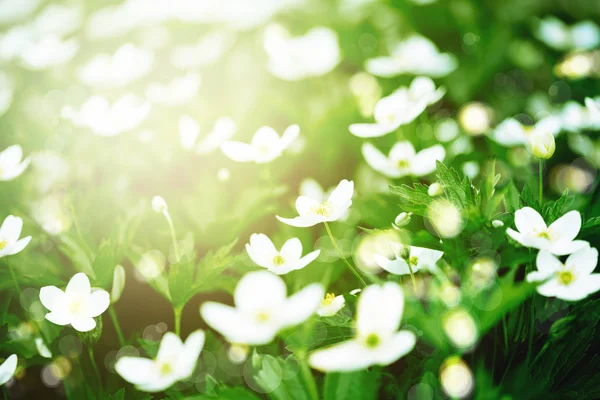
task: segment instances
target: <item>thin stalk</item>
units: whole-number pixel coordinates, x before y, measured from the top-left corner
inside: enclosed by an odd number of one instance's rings
[[[506,320],[506,316],[503,316],[502,321],[504,337],[504,353],[506,354],[508,350],[508,330]]]
[[[15,287],[17,291],[17,295],[20,302],[20,296],[22,292],[15,273],[14,272],[14,268],[13,270],[12,264],[8,263],[9,268]]]
[[[102,390],[102,381],[100,373],[98,367],[96,363],[92,346],[88,346],[88,353],[90,361],[100,389],[101,392]]]
[[[526,365],[529,365],[531,357],[532,351],[532,347],[534,335],[535,325],[535,317],[533,301],[532,300],[530,307],[530,326],[528,342],[528,349],[526,361]]]
[[[543,203],[543,159],[539,159],[539,203],[541,207]]]
[[[125,340],[115,311],[112,305],[109,308],[109,314],[113,323],[113,325],[117,334],[118,340],[120,347],[124,347],[125,345]]]
[[[176,263],[180,263],[180,257],[178,245],[175,232],[174,226],[172,220],[169,213],[168,212],[164,212],[165,217],[168,223],[172,240],[173,244],[173,247],[176,259]]]
[[[406,260],[405,260],[407,264],[409,271],[411,279],[413,286],[414,291],[416,292],[417,288],[416,282],[413,271],[411,266],[410,259]]]
[[[319,400],[319,394],[317,386],[313,375],[307,363],[306,358],[306,354],[303,349],[301,352],[297,352],[296,354],[298,358],[299,362],[300,369],[304,380],[307,384],[309,393],[312,400]]]
[[[351,271],[357,278],[361,283],[363,286],[367,286],[366,282],[363,279],[356,269],[350,264],[343,254],[336,241],[333,235],[327,222],[324,222],[327,232],[333,245],[342,259]]]
[[[179,336],[180,336],[181,330],[181,318],[183,307],[173,307],[174,313],[175,333]]]

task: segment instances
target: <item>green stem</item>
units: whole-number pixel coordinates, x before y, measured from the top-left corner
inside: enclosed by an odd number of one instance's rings
[[[12,276],[13,281],[17,290],[17,295],[20,302],[21,289],[16,276],[13,269],[12,264],[8,263],[9,269]]]
[[[533,302],[532,300],[530,307],[530,325],[528,343],[528,349],[526,361],[526,365],[530,365],[531,356],[532,352],[532,347],[534,335],[535,325],[535,316]]]
[[[539,201],[540,207],[542,206],[543,202],[543,159],[539,159]]]
[[[124,347],[125,345],[125,340],[115,311],[112,305],[109,308],[109,314],[113,323],[113,325],[117,334],[120,347]]]
[[[506,316],[503,316],[502,321],[504,337],[504,353],[506,354],[508,351],[508,330],[506,320]]]
[[[88,346],[88,353],[90,361],[100,389],[101,392],[102,390],[102,381],[100,373],[98,367],[96,363],[92,346]]]
[[[405,260],[407,264],[409,271],[411,279],[413,285],[413,289],[415,290],[416,293],[417,287],[416,282],[413,271],[411,266],[410,259],[410,258],[407,260]]]
[[[181,318],[183,307],[173,307],[174,313],[175,333],[179,336],[180,336],[181,326]]]
[[[169,213],[165,212],[164,214],[169,226],[171,237],[172,237],[173,247],[176,259],[176,263],[179,263],[180,259],[180,255],[174,227],[172,220]]]
[[[307,363],[306,358],[306,354],[304,350],[296,353],[303,378],[308,387],[309,392],[312,400],[319,400],[319,394],[317,386],[313,375]]]
[[[324,222],[327,232],[333,245],[337,251],[341,258],[361,283],[363,286],[367,286],[366,282],[363,279],[356,269],[349,263],[343,254],[336,241],[327,222]]]

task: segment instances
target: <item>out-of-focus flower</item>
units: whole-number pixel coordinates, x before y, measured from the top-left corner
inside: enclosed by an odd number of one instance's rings
[[[231,343],[241,343],[251,345],[262,345],[271,342],[280,330],[302,323],[316,311],[324,295],[324,288],[319,284],[310,284],[292,296],[288,297],[285,283],[281,278],[267,271],[259,271],[246,274],[239,282],[235,290],[234,297],[235,307],[213,302],[206,302],[201,306],[200,311],[202,317],[207,324],[220,333]]]
[[[160,196],[154,196],[152,200],[152,207],[155,212],[159,213],[163,213],[168,212],[168,206],[164,198]]]
[[[568,50],[592,50],[600,44],[600,30],[594,22],[590,21],[581,21],[569,27],[564,22],[553,16],[550,16],[540,20],[534,33],[538,39],[554,49],[563,51]]]
[[[600,290],[600,274],[594,274],[593,272],[598,262],[598,249],[587,247],[570,254],[564,264],[556,257],[546,250],[541,250],[538,254],[536,260],[537,271],[530,272],[526,278],[528,282],[541,282],[537,289],[538,293],[547,297],[555,297],[563,300],[572,301],[578,301]]]
[[[31,155],[31,162],[32,170],[30,175],[36,190],[40,193],[46,193],[54,188],[67,182],[71,172],[71,168],[67,160],[58,153],[50,150],[45,150],[36,152]]]
[[[359,297],[357,305],[356,327],[356,338],[339,343],[326,348],[316,350],[310,354],[309,363],[313,368],[326,372],[359,370],[375,365],[389,365],[412,350],[416,342],[416,337],[413,332],[406,330],[398,331],[404,307],[404,295],[400,286],[392,282],[387,282],[382,285],[371,285],[363,290]]]
[[[37,8],[42,0],[5,0],[0,3],[0,24],[6,24],[21,20],[27,17],[33,13]]]
[[[564,104],[560,112],[561,123],[564,129],[573,132],[578,132],[584,130],[600,130],[600,112],[596,113],[594,107],[594,100],[590,98],[586,98],[586,107],[575,101],[569,101]],[[600,98],[596,98],[596,100],[600,100]]]
[[[3,385],[9,381],[13,376],[15,372],[17,367],[18,359],[16,354],[13,354],[7,358],[0,366],[0,385]]]
[[[113,279],[111,293],[111,303],[115,303],[119,300],[124,289],[126,279],[125,268],[121,265],[117,265],[113,272]]]
[[[292,37],[284,27],[274,24],[267,27],[264,34],[264,47],[269,58],[267,68],[271,73],[281,79],[292,81],[325,75],[336,67],[341,59],[337,35],[332,29],[325,27],[315,27],[302,36]]]
[[[410,123],[424,111],[427,106],[435,103],[440,100],[445,93],[445,88],[436,88],[434,83],[430,78],[424,77],[417,77],[411,83],[409,87],[401,87],[388,96],[381,99],[376,104],[373,115],[376,123],[363,123],[353,124],[349,126],[349,131],[355,136],[364,138],[379,137],[394,131],[403,125]]]
[[[252,234],[250,238],[250,243],[246,244],[246,250],[250,258],[258,265],[278,275],[282,275],[292,271],[301,269],[316,259],[320,253],[320,250],[313,251],[302,257],[302,244],[298,238],[291,238],[285,242],[280,251],[276,249],[272,241],[265,234]]]
[[[474,378],[472,372],[462,359],[457,356],[452,356],[445,360],[440,370],[440,380],[443,390],[449,397],[459,399],[465,398],[472,392],[474,384]]]
[[[79,49],[79,42],[75,39],[71,39],[63,40],[56,36],[44,36],[43,38],[23,49],[20,55],[22,63],[26,68],[33,70],[41,70],[61,65],[70,61]]]
[[[429,204],[427,211],[428,222],[429,221],[437,234],[442,237],[449,238],[458,235],[462,230],[464,226],[464,221],[460,210],[451,202],[445,199],[436,199]]]
[[[184,343],[175,333],[169,332],[165,333],[161,340],[155,360],[141,357],[126,356],[119,358],[115,364],[115,370],[126,381],[135,385],[137,389],[146,392],[158,392],[163,391],[179,381],[186,380],[192,375],[205,342],[205,333],[201,330],[196,330],[190,334]]]
[[[80,69],[78,74],[80,81],[87,85],[94,87],[109,87],[111,88],[122,87],[138,79],[147,75],[150,71],[154,61],[154,57],[153,53],[145,49],[141,49],[130,43],[127,43],[120,46],[114,54],[98,54]]]
[[[393,228],[398,229],[401,227],[405,226],[410,222],[412,213],[410,212],[401,212],[401,213],[397,215],[397,216],[392,224]]]
[[[413,35],[391,49],[391,55],[387,57],[379,57],[367,60],[364,68],[371,74],[382,77],[392,77],[403,74],[426,75],[434,77],[442,77],[455,70],[458,64],[456,58],[452,55],[448,53],[440,53],[434,43],[422,36],[417,35]]]
[[[11,255],[19,254],[31,241],[31,236],[29,236],[19,239],[23,225],[23,220],[19,217],[9,215],[4,220],[0,228],[0,258]]]
[[[40,355],[41,356],[45,358],[52,358],[52,354],[51,352],[44,342],[42,338],[38,337],[34,340],[37,351]]]
[[[477,326],[471,314],[462,308],[458,308],[450,311],[443,317],[443,325],[444,331],[454,346],[464,349],[472,347],[477,340],[479,335]]]
[[[184,115],[179,118],[179,136],[182,147],[186,150],[190,150],[194,149],[197,154],[208,154],[219,148],[225,142],[233,136],[237,129],[235,122],[230,117],[222,117],[217,119],[212,130],[198,141],[197,140],[200,135],[200,127],[194,118]]]
[[[373,256],[378,265],[385,270],[391,273],[399,275],[406,275],[425,269],[431,271],[435,270],[436,264],[443,255],[443,252],[436,250],[413,246],[405,246],[401,244],[390,242],[394,254],[392,260],[386,254],[376,254]]]
[[[329,317],[333,316],[339,312],[345,305],[345,300],[343,295],[336,296],[332,293],[327,293],[325,296],[316,312],[318,316],[325,317]]]
[[[574,240],[578,234],[581,228],[581,216],[579,212],[574,210],[567,213],[555,221],[549,226],[547,226],[541,215],[535,210],[529,207],[523,207],[515,212],[514,220],[518,232],[510,228],[507,229],[506,233],[517,242],[524,246],[548,251],[556,255],[566,255],[589,246],[588,242],[580,240]]]
[[[567,55],[560,63],[555,66],[554,71],[557,76],[572,79],[580,79],[595,75],[599,65],[596,59],[599,57],[599,53],[595,52],[575,52]]]
[[[41,37],[48,35],[55,35],[59,37],[63,37],[74,32],[81,26],[83,19],[83,7],[77,5],[73,6],[60,4],[49,4],[38,14],[32,23],[33,27],[37,34]]]
[[[437,182],[433,182],[429,187],[427,191],[428,195],[431,197],[435,197],[440,195],[444,193],[444,186]]]
[[[21,175],[30,163],[30,158],[23,159],[23,152],[20,145],[13,145],[0,152],[0,181],[10,181]]]
[[[96,134],[102,136],[115,136],[135,128],[141,124],[148,116],[152,105],[132,93],[127,93],[118,98],[114,103],[110,104],[106,98],[99,96],[92,96],[81,105],[77,110],[73,107],[68,105],[64,107],[61,112],[62,117],[70,121],[76,126],[89,128]]]
[[[343,179],[331,193],[326,201],[322,202],[306,196],[299,196],[296,201],[296,210],[300,216],[293,218],[283,218],[277,215],[277,219],[285,224],[297,227],[310,227],[322,222],[329,222],[341,219],[348,211],[352,203],[352,198],[354,190],[354,182]]]
[[[551,158],[555,151],[555,140],[553,134],[549,132],[534,132],[530,138],[529,146],[532,153],[536,158],[541,159],[547,159]]]
[[[527,126],[512,118],[504,119],[495,129],[491,137],[497,142],[505,146],[510,147],[520,145],[528,145],[531,137],[538,133],[548,133],[552,135],[557,135],[561,129],[561,122],[560,118],[553,116],[549,116],[540,120],[534,125]]]
[[[145,93],[147,99],[153,103],[173,107],[187,102],[197,95],[201,82],[200,74],[195,73],[189,73],[183,76],[178,77],[167,83],[152,83],[147,86]]]
[[[490,108],[479,102],[471,102],[461,107],[458,116],[458,120],[465,131],[469,134],[474,136],[483,134],[489,129],[492,117],[492,112]]]
[[[436,161],[442,161],[445,157],[445,149],[440,145],[435,145],[429,148],[424,149],[417,153],[411,143],[407,141],[402,141],[395,144],[392,148],[387,156],[380,152],[375,146],[368,142],[363,144],[362,149],[363,156],[370,167],[386,176],[390,178],[400,178],[408,175],[415,176],[425,176],[436,170]]]
[[[600,121],[600,97],[592,98],[587,97],[589,98],[585,98],[585,103],[586,107],[591,115],[593,116],[595,120]]]
[[[91,289],[88,277],[83,273],[78,273],[72,277],[64,291],[54,286],[45,286],[40,289],[40,300],[43,306],[51,311],[44,316],[49,321],[55,324],[63,326],[69,324],[76,330],[82,332],[90,331],[96,327],[96,322],[94,318],[99,316],[110,306],[110,296],[105,290],[99,289]]]
[[[227,356],[230,361],[235,364],[240,364],[244,362],[247,358],[250,350],[249,346],[244,344],[231,344],[227,352]]]
[[[9,108],[12,102],[13,96],[14,85],[13,81],[10,76],[6,73],[0,70],[0,116],[2,116]]]
[[[232,160],[238,162],[254,162],[258,164],[267,163],[272,161],[282,155],[283,151],[287,149],[298,137],[300,132],[298,125],[292,125],[286,128],[281,138],[273,128],[266,126],[259,128],[254,134],[250,144],[236,141],[227,141],[221,144],[221,149],[226,156]]]
[[[180,45],[175,47],[171,54],[171,63],[178,68],[187,70],[194,69],[216,62],[231,46],[234,42],[235,38],[234,34],[228,31],[222,30],[209,33],[203,36],[195,43],[191,45]]]
[[[68,230],[71,226],[73,221],[67,206],[65,196],[62,194],[59,193],[55,194],[49,194],[31,203],[30,209],[30,213],[32,217],[42,228],[46,232],[51,235],[58,235]]]
[[[375,77],[365,72],[360,72],[352,76],[349,83],[350,89],[355,97],[359,105],[361,115],[364,117],[371,117],[377,102],[381,97],[381,87]]]

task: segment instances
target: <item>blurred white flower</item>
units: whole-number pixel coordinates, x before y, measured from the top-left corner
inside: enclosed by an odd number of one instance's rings
[[[450,398],[457,399],[465,398],[472,392],[474,385],[474,378],[472,372],[463,360],[457,356],[453,356],[446,359],[443,363],[440,369],[440,380],[443,390]]]
[[[469,312],[462,308],[456,308],[445,314],[443,318],[443,325],[444,331],[454,346],[463,349],[471,348],[476,342],[479,337],[479,332],[475,321]]]
[[[205,342],[205,333],[201,330],[196,330],[190,334],[184,343],[175,333],[169,332],[165,333],[161,340],[155,360],[141,357],[125,356],[118,359],[115,364],[115,370],[126,381],[135,385],[138,390],[146,392],[158,392],[163,391],[179,381],[185,380],[191,377],[195,369],[200,354]]]
[[[380,99],[376,104],[373,115],[376,123],[363,123],[353,124],[348,127],[350,131],[354,136],[365,138],[382,136],[396,130],[399,126],[407,124],[411,122],[425,110],[427,106],[435,103],[440,100],[445,93],[445,89],[441,87],[436,89],[435,84],[430,78],[424,77],[416,77],[411,83],[409,87],[401,87],[389,95]]]
[[[4,0],[0,2],[0,24],[6,24],[21,20],[27,17],[33,13],[37,8],[42,0]]]
[[[370,59],[366,61],[365,68],[371,74],[382,77],[392,77],[404,74],[425,75],[433,77],[442,77],[455,70],[458,64],[456,58],[452,55],[448,53],[440,53],[434,43],[422,36],[417,35],[413,35],[391,49],[391,55],[387,57],[379,57]]]
[[[282,155],[282,152],[288,148],[298,137],[300,132],[298,125],[291,125],[286,128],[281,138],[273,128],[266,126],[259,128],[254,134],[250,144],[236,141],[227,141],[221,144],[221,150],[230,159],[237,162],[254,162],[258,164],[267,163],[272,161]]]
[[[24,67],[33,70],[41,70],[61,65],[66,63],[71,60],[79,49],[79,42],[75,39],[71,39],[63,40],[57,36],[51,35],[47,35],[23,49],[20,54],[21,61]]]
[[[524,125],[514,118],[508,118],[501,122],[493,131],[492,138],[497,142],[505,146],[510,147],[520,145],[528,145],[531,137],[535,134],[539,132],[549,133],[556,136],[561,130],[561,123],[560,118],[553,116],[548,116],[540,120],[534,125]]]
[[[58,235],[68,230],[72,224],[72,218],[67,206],[65,196],[59,192],[55,194],[50,194],[32,202],[30,208],[31,217],[41,226],[44,231],[53,236]]]
[[[570,254],[564,264],[556,257],[546,250],[541,250],[538,254],[536,260],[537,271],[530,272],[526,277],[527,282],[539,282],[541,283],[537,288],[538,293],[547,297],[555,297],[563,300],[572,301],[581,300],[590,295],[600,290],[600,274],[594,274],[593,272],[598,262],[598,249],[587,247]]]
[[[392,282],[387,282],[382,285],[371,285],[364,289],[359,297],[357,305],[356,327],[356,338],[336,344],[329,347],[313,351],[309,357],[309,364],[314,368],[325,372],[361,370],[374,365],[389,365],[412,350],[416,342],[416,337],[413,332],[406,330],[398,331],[404,307],[404,295],[400,286]]]
[[[573,52],[566,55],[563,60],[556,65],[554,69],[555,74],[560,77],[565,77],[569,79],[581,79],[595,75],[595,72],[598,67],[597,56],[595,52]]]
[[[593,21],[581,21],[569,27],[562,21],[552,16],[550,16],[540,20],[534,32],[537,38],[554,49],[563,51],[568,50],[590,50],[596,48],[600,43],[600,29]]]
[[[153,197],[152,202],[151,202],[153,210],[158,213],[163,213],[168,212],[168,206],[164,198],[158,195]]]
[[[301,269],[316,259],[320,253],[320,250],[313,251],[302,257],[302,244],[298,238],[291,238],[285,242],[280,251],[277,250],[269,237],[263,234],[252,234],[250,238],[250,243],[246,245],[246,250],[250,258],[258,265],[265,268],[278,275],[282,275],[292,271]]]
[[[11,380],[17,368],[18,358],[16,354],[13,354],[7,358],[0,366],[0,386],[6,383]]]
[[[110,295],[104,290],[90,287],[90,282],[87,276],[83,273],[77,273],[72,277],[64,291],[54,286],[45,286],[40,289],[40,300],[43,306],[51,311],[44,316],[49,321],[55,324],[63,326],[69,324],[76,330],[80,332],[86,332],[96,328],[96,322],[94,318],[100,316],[109,307],[110,301]]]
[[[23,152],[20,145],[13,145],[0,152],[0,181],[9,181],[21,175],[30,163],[30,158],[23,159]]]
[[[514,221],[518,232],[510,228],[505,232],[512,238],[523,246],[543,250],[547,250],[553,254],[558,255],[565,255],[570,254],[582,248],[589,247],[589,243],[581,240],[574,240],[578,234],[581,228],[581,216],[579,212],[574,210],[567,213],[548,226],[546,224],[541,215],[535,210],[529,207],[523,207],[515,212]]]
[[[61,113],[62,117],[70,121],[76,126],[89,128],[96,134],[102,136],[115,136],[135,128],[141,124],[148,116],[152,105],[132,93],[126,93],[117,99],[114,103],[110,104],[108,100],[101,96],[93,96],[87,99],[77,110],[70,105],[64,106]]]
[[[52,354],[51,352],[44,342],[42,338],[38,337],[33,341],[35,342],[36,350],[38,351],[39,355],[45,358],[52,358]]]
[[[569,101],[564,104],[560,112],[561,123],[564,129],[573,132],[578,132],[584,130],[600,130],[600,111],[598,108],[598,101],[600,101],[600,97],[595,98],[597,99],[586,98],[585,102],[585,106],[575,101]]]
[[[364,143],[362,147],[362,153],[368,165],[375,170],[390,178],[400,178],[408,175],[415,176],[425,176],[436,170],[436,161],[443,161],[445,157],[445,148],[441,145],[435,145],[429,148],[424,149],[417,153],[411,143],[407,141],[402,141],[395,144],[392,148],[387,156],[370,143]]]
[[[236,287],[234,295],[235,307],[213,302],[205,302],[200,309],[201,316],[207,324],[220,333],[231,343],[236,343],[252,345],[262,345],[271,342],[279,330],[300,324],[314,314],[324,295],[324,288],[320,284],[312,283],[288,298],[285,282],[279,277],[267,271],[249,272],[241,279]]]
[[[458,114],[458,120],[467,134],[474,136],[480,135],[484,133],[489,129],[492,116],[492,110],[486,105],[480,102],[470,102],[461,107]]]
[[[231,32],[224,30],[219,30],[207,34],[201,37],[195,44],[189,45],[179,45],[174,48],[171,54],[171,62],[175,67],[188,70],[197,68],[214,63],[232,46],[235,40],[235,35]]]
[[[337,35],[332,29],[325,27],[315,27],[302,36],[292,37],[286,29],[280,25],[272,24],[265,29],[264,38],[264,47],[269,58],[267,68],[271,73],[281,79],[292,81],[324,75],[334,69],[339,63],[341,58]]]
[[[216,120],[212,130],[198,141],[197,140],[200,135],[200,128],[195,119],[187,115],[182,115],[179,120],[179,136],[182,147],[186,150],[193,150],[200,155],[208,154],[214,151],[233,136],[237,129],[235,122],[230,117],[221,117]]]
[[[592,98],[587,97],[589,98],[585,98],[585,104],[587,109],[590,114],[596,121],[600,121],[600,97]]]
[[[49,4],[40,12],[32,22],[33,27],[40,37],[48,35],[55,35],[59,37],[63,37],[77,30],[81,26],[83,19],[83,7],[79,6],[73,6],[58,4]]]
[[[0,258],[10,255],[14,255],[20,252],[28,245],[31,240],[31,236],[29,236],[19,239],[23,225],[23,220],[19,217],[9,215],[4,220],[0,228]]]
[[[115,303],[119,300],[124,289],[126,279],[125,268],[121,265],[116,265],[113,274],[113,279],[111,293],[111,303]]]
[[[319,203],[322,203],[326,201],[335,188],[335,186],[329,188],[325,191],[323,187],[315,180],[311,178],[306,178],[300,183],[299,190],[299,196],[305,196],[311,198]],[[339,220],[344,220],[348,218],[349,212],[349,208],[344,215]]]
[[[339,312],[345,305],[345,300],[343,295],[336,296],[332,293],[327,293],[325,296],[316,312],[318,316],[325,317],[329,317],[333,316]]]
[[[239,364],[243,363],[247,359],[250,349],[248,345],[242,344],[231,344],[227,352],[227,356],[230,361],[235,364]]]
[[[9,74],[5,73],[4,71],[0,71],[0,117],[9,109],[12,102],[14,89],[14,84],[12,79]]]
[[[459,234],[465,226],[465,220],[464,220],[460,209],[450,201],[444,198],[437,198],[431,202],[427,209],[427,219],[436,233],[438,235],[445,238],[453,237]]]
[[[413,246],[405,246],[396,242],[389,242],[393,253],[393,259],[390,259],[387,254],[374,254],[373,258],[378,265],[385,270],[394,274],[401,275],[406,275],[417,272],[423,269],[433,271],[436,269],[436,263],[440,260],[444,253],[440,251],[436,250]],[[410,270],[408,264],[410,262]]]
[[[67,160],[58,153],[50,150],[37,151],[31,155],[32,172],[33,180],[35,183],[36,190],[41,193],[45,193],[57,186],[66,183],[71,173],[71,168]]]
[[[306,196],[301,196],[296,199],[296,210],[300,216],[293,218],[283,218],[277,215],[277,219],[285,224],[297,227],[310,227],[322,222],[327,222],[339,220],[347,213],[352,203],[352,198],[354,190],[354,182],[343,179],[329,196],[327,200],[322,202]]]
[[[130,43],[122,44],[113,54],[99,54],[95,56],[82,67],[79,69],[78,74],[80,81],[87,85],[100,88],[105,87],[115,88],[116,87],[122,87],[138,79],[147,75],[151,70],[154,60],[153,52],[139,48]]]
[[[534,132],[530,137],[529,146],[530,150],[534,156],[539,159],[547,159],[551,158],[555,151],[555,140],[553,134],[550,132],[544,132],[540,131],[538,132]]]
[[[147,86],[145,93],[147,99],[153,103],[169,106],[176,106],[187,102],[197,95],[201,81],[200,75],[196,73],[190,73],[183,76],[175,78],[167,83],[152,83]]]

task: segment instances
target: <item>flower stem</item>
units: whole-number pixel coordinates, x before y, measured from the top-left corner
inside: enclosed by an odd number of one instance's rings
[[[416,292],[417,288],[416,282],[413,271],[411,266],[410,259],[406,261],[409,271],[410,275],[414,291]]]
[[[173,244],[173,248],[175,255],[176,259],[176,263],[180,263],[180,257],[178,245],[177,241],[174,227],[171,216],[168,212],[164,212],[165,217],[168,223],[172,240]]]
[[[303,378],[308,387],[309,393],[312,400],[318,400],[319,396],[318,389],[313,375],[307,363],[306,358],[306,354],[304,350],[295,353],[299,360],[299,364]]]
[[[180,336],[181,330],[181,318],[183,307],[173,307],[174,313],[175,333],[179,336]]]
[[[541,207],[543,203],[543,159],[539,159],[539,203]]]
[[[341,258],[361,283],[363,286],[367,286],[366,282],[364,280],[355,268],[350,264],[341,251],[333,235],[327,222],[324,222],[327,232],[333,245],[337,251]]]
[[[96,363],[92,346],[88,346],[88,353],[91,364],[94,371],[94,373],[97,379],[100,390],[102,390],[102,381],[100,373],[98,367]]]
[[[21,293],[21,289],[16,276],[13,269],[12,264],[8,263],[9,268],[15,287],[17,291],[17,296],[20,297]]]
[[[109,314],[113,323],[113,325],[117,334],[118,340],[120,347],[124,347],[125,345],[125,340],[115,311],[112,305],[109,308]]]

